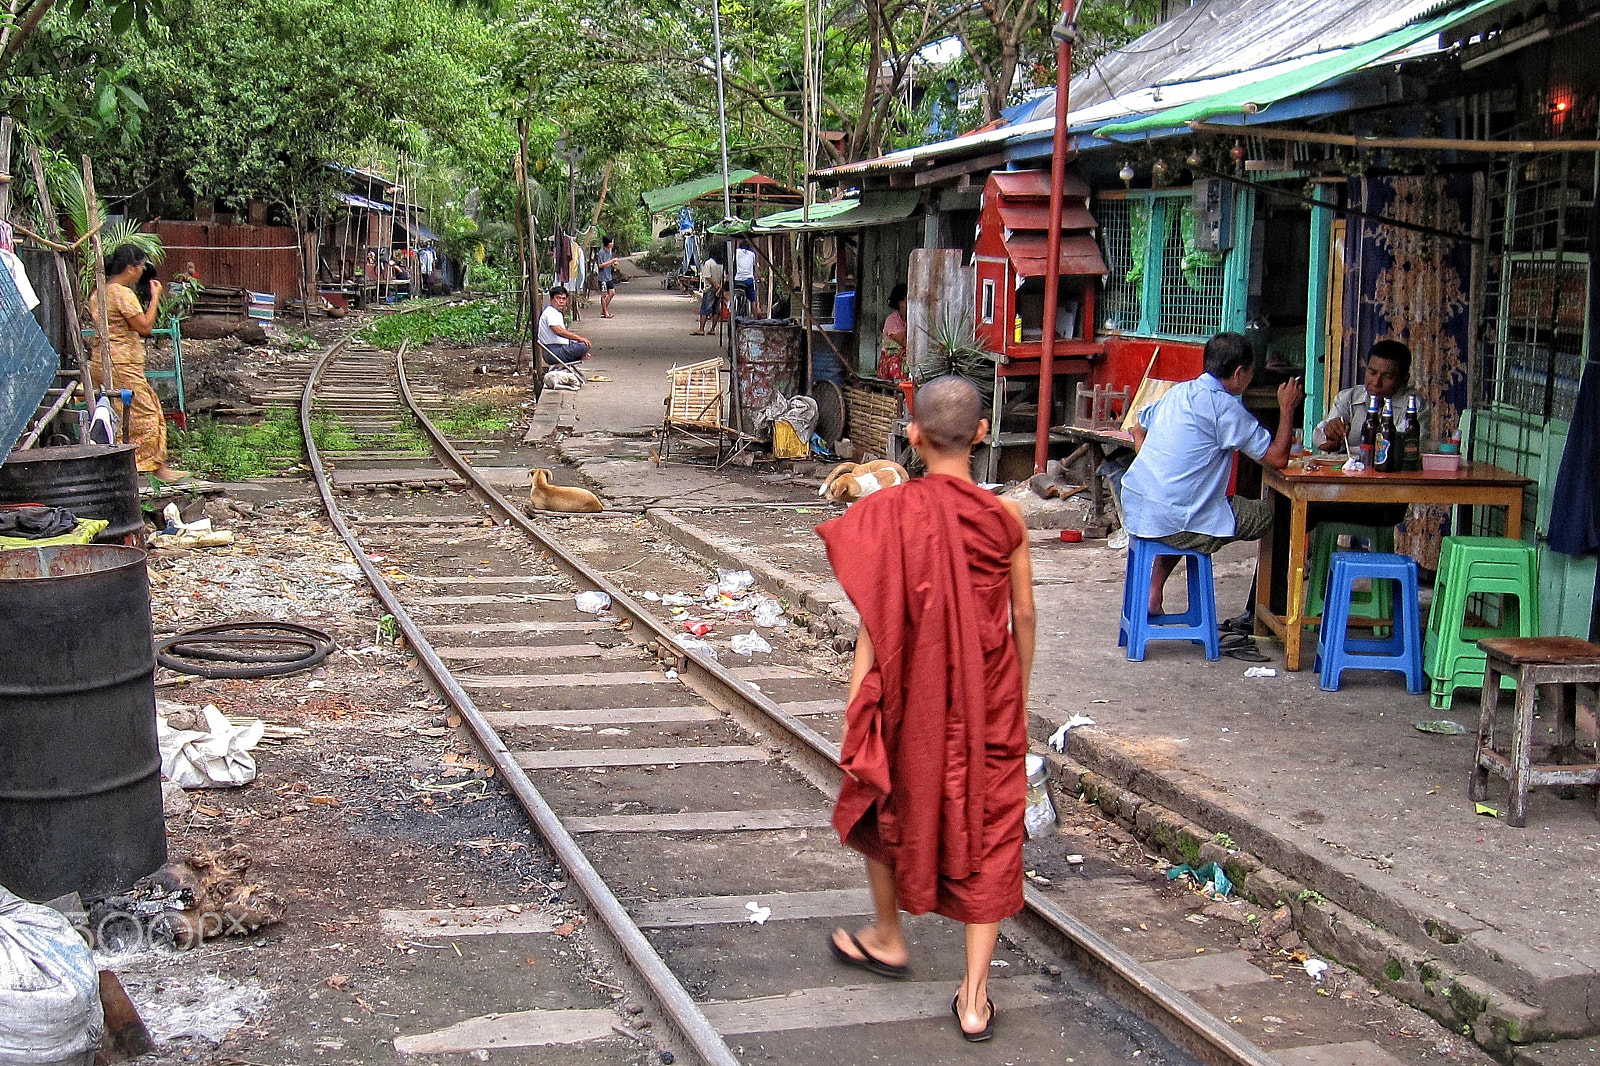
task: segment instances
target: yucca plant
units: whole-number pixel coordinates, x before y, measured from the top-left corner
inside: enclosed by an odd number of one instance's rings
[[[986,349],[976,336],[971,310],[946,306],[939,321],[928,327],[921,327],[929,340],[928,350],[922,362],[910,368],[911,377],[918,385],[944,374],[958,374],[972,380],[983,394],[986,406],[992,401],[994,375],[997,356]]]
[[[74,236],[85,234],[90,230],[87,195],[82,176],[70,167],[56,167],[47,175],[55,201],[67,213]],[[158,235],[139,231],[140,223],[125,216],[103,226],[100,234],[104,258],[109,259],[116,250],[125,245],[135,246],[153,262],[160,263],[166,254]],[[79,254],[79,282],[85,300],[95,289],[93,258],[86,244]],[[106,203],[101,199],[97,205],[98,217],[103,220],[110,216]]]

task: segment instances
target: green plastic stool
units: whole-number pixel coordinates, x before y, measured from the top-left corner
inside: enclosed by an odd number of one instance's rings
[[[1338,537],[1345,536],[1367,540],[1369,552],[1392,553],[1394,549],[1394,528],[1335,522],[1320,522],[1312,532],[1312,556],[1309,586],[1305,612],[1306,616],[1321,616],[1324,611],[1330,564],[1333,554],[1339,550]],[[1348,616],[1366,618],[1392,618],[1392,581],[1375,582],[1375,589],[1352,595]]]
[[[1475,642],[1486,637],[1538,637],[1539,600],[1536,549],[1531,543],[1495,537],[1450,536],[1442,539],[1434,596],[1424,643],[1424,669],[1431,682],[1430,703],[1436,709],[1449,709],[1456,687],[1482,688],[1485,674],[1485,656]],[[1502,597],[1500,625],[1493,627],[1468,627],[1466,617],[1467,601],[1476,594],[1497,594]],[[1515,621],[1509,620],[1508,596],[1516,599]]]

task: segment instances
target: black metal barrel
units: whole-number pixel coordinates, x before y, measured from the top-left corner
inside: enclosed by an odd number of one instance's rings
[[[26,899],[45,900],[77,890],[90,900],[123,890],[167,861],[155,716],[153,641],[145,553],[135,548],[92,545],[0,550],[0,610],[8,635],[6,653],[0,657],[0,883]]]
[[[138,496],[139,483],[134,445],[74,445],[16,451],[0,465],[0,503],[34,503],[68,509],[80,518],[105,519],[110,525],[95,539],[102,544],[121,544],[131,535],[143,536],[144,524]]]

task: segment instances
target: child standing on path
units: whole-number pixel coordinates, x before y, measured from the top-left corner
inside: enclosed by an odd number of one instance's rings
[[[909,438],[929,469],[926,477],[872,494],[818,529],[837,577],[861,616],[840,765],[846,772],[832,820],[843,843],[865,854],[877,920],[856,934],[837,929],[829,946],[838,961],[890,978],[909,976],[909,954],[898,914],[935,912],[966,924],[966,969],[951,1008],[965,1040],[980,1041],[993,1036],[994,1008],[986,986],[1001,921],[1022,909],[1027,689],[1034,651],[1036,619],[1025,527],[1019,506],[976,486],[970,475],[971,449],[988,434],[979,390],[965,378],[945,375],[917,390]]]

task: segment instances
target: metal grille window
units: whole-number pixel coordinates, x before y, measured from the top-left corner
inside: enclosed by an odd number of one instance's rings
[[[1144,256],[1132,254],[1137,230],[1142,229],[1137,235],[1141,254],[1147,241],[1150,210],[1148,202],[1121,199],[1096,201],[1095,216],[1100,228],[1100,243],[1108,270],[1102,296],[1097,302],[1097,328],[1102,331],[1136,331],[1141,321]]]
[[[1223,328],[1242,328],[1242,308],[1230,310],[1227,253],[1199,251],[1194,240],[1195,222],[1189,190],[1134,191],[1125,195],[1098,198],[1094,212],[1100,227],[1100,241],[1108,271],[1097,306],[1097,327],[1103,331],[1204,341]]]
[[[1162,245],[1159,308],[1157,332],[1165,335],[1209,337],[1222,328],[1224,301],[1223,259],[1219,253],[1200,252],[1194,248],[1194,217],[1187,200],[1176,202],[1168,200],[1165,212],[1165,239]]]

